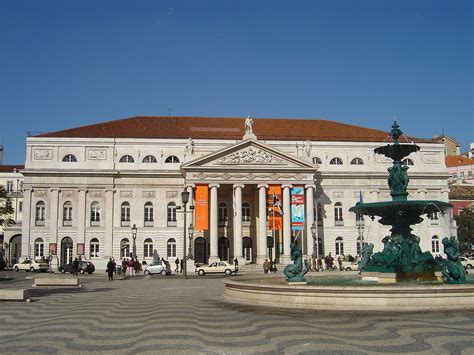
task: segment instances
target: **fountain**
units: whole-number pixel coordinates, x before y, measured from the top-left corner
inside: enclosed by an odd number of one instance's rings
[[[474,309],[474,282],[466,283],[466,271],[459,261],[459,245],[454,237],[446,237],[442,240],[447,259],[434,259],[430,252],[422,252],[420,245],[420,238],[412,233],[412,226],[424,221],[421,216],[436,212],[444,213],[452,207],[449,203],[433,200],[407,200],[408,166],[402,164],[402,159],[420,150],[416,144],[400,143],[399,138],[403,133],[395,121],[391,133],[392,143],[375,149],[375,153],[383,155],[393,160],[393,166],[389,168],[388,182],[392,201],[365,203],[357,203],[350,211],[369,216],[374,220],[376,216],[380,218],[378,222],[390,227],[391,234],[382,240],[384,246],[382,251],[373,254],[373,244],[364,244],[362,250],[362,260],[359,267],[362,274],[360,279],[353,279],[348,282],[333,282],[319,283],[304,277],[307,270],[307,264],[302,262],[301,252],[297,244],[292,244],[292,259],[294,264],[286,267],[284,271],[286,279],[267,279],[225,280],[226,288],[223,298],[232,303],[280,308],[324,310],[363,311],[414,311]]]

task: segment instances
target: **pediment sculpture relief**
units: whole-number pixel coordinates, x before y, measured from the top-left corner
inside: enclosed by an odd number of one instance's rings
[[[284,165],[285,162],[280,158],[273,155],[263,150],[259,149],[250,148],[250,149],[233,153],[223,157],[216,162],[217,164],[226,165]]]

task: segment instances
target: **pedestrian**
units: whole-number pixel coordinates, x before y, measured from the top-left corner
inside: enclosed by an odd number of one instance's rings
[[[342,259],[340,255],[339,255],[337,259],[338,264],[339,268],[339,270],[342,270]]]
[[[234,270],[236,274],[238,270],[238,261],[237,256],[234,260]]]
[[[273,264],[273,271],[272,269],[273,273],[276,273],[277,271],[277,265],[276,267],[277,264],[276,259],[274,259]]]
[[[113,282],[113,275],[116,267],[115,263],[111,257],[108,263],[107,262],[107,266],[108,280],[110,281],[112,280]]]
[[[125,257],[122,262],[122,277],[125,277],[126,276],[127,266],[127,261]]]
[[[272,272],[273,270],[273,261],[274,260],[270,259],[269,264],[269,272]]]
[[[139,262],[138,257],[135,256],[134,263],[135,274],[136,272],[137,274],[140,268],[140,266]]]
[[[73,271],[75,276],[78,276],[78,272],[79,264],[78,258],[75,258],[74,262],[73,263]]]
[[[134,265],[133,258],[130,258],[127,263],[127,267],[129,270],[129,276],[135,276],[135,270]]]
[[[333,268],[333,263],[334,259],[331,255],[331,253],[329,253],[329,254],[326,258],[326,266],[328,270],[332,270]]]
[[[317,261],[317,265],[318,271],[322,272],[324,271],[322,258],[318,258]]]
[[[175,272],[179,272],[179,258],[176,258],[175,262],[176,268],[175,267]]]
[[[265,259],[264,263],[263,264],[263,269],[265,274],[268,274],[270,267],[270,263],[269,265],[268,259]]]
[[[180,272],[183,273],[184,265],[184,258],[180,260],[180,268],[181,268]]]
[[[52,255],[49,255],[48,257],[48,261],[49,273],[52,273]]]

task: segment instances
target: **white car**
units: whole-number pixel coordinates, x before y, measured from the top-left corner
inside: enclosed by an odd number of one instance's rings
[[[164,276],[167,275],[171,274],[171,270],[169,264],[161,261],[155,261],[153,264],[149,265],[145,268],[144,273],[145,275],[160,274]]]
[[[215,262],[208,265],[204,265],[202,266],[196,267],[195,271],[198,275],[203,276],[209,273],[209,274],[214,273],[223,273],[226,275],[230,275],[235,272],[235,270],[234,265],[230,264],[229,263],[224,261],[219,261],[221,262]]]
[[[464,257],[459,257],[459,260],[463,266],[467,269],[473,269],[474,267],[474,259],[472,259]]]
[[[18,271],[23,270],[33,272],[38,270],[44,272],[48,270],[49,270],[49,265],[46,263],[40,263],[33,260],[31,260],[27,259],[20,263],[15,264],[13,265],[13,269],[14,271]]]

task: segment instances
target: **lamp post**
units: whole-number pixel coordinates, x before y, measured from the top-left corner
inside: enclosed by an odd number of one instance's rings
[[[132,238],[133,242],[132,251],[133,257],[136,258],[136,243],[137,229],[136,224],[133,224],[132,229]]]
[[[187,264],[186,251],[187,253],[186,246],[186,222],[187,204],[189,200],[189,197],[190,193],[185,189],[181,194],[182,201],[183,207],[184,218],[183,229],[183,270],[184,268],[183,273],[184,279],[187,279]]]
[[[190,260],[193,260],[192,243],[193,236],[194,230],[193,224],[190,224],[188,228],[189,245],[188,252],[188,257],[186,257]]]
[[[310,229],[311,229],[312,236],[313,240],[313,256],[316,256],[314,257],[319,258],[319,242],[317,234],[317,228],[315,223],[313,222]]]

